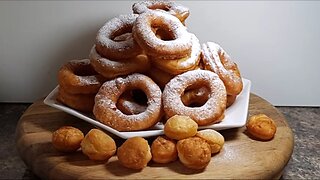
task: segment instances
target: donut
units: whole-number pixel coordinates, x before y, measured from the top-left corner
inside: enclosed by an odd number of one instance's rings
[[[219,132],[212,129],[204,129],[206,130],[201,130],[197,132],[196,136],[201,138],[203,139],[210,145],[211,149],[211,153],[214,154],[220,152],[223,146],[225,141],[224,138]]]
[[[227,95],[227,105],[226,106],[227,108],[231,106],[235,101],[237,96],[235,95]]]
[[[201,58],[200,59],[201,51],[201,46],[197,37],[193,34],[191,34],[192,40],[192,48],[191,53],[189,56],[178,59],[163,59],[156,57],[150,57],[150,59],[155,66],[160,69],[168,73],[175,75],[180,74],[187,71],[192,70],[198,67],[199,62]]]
[[[130,131],[147,129],[157,123],[161,119],[162,103],[161,98],[162,94],[161,90],[157,84],[152,81],[152,79],[145,75],[135,73],[124,77],[119,77],[109,81],[106,81],[101,87],[95,98],[95,104],[93,109],[93,113],[97,120],[119,131]],[[116,105],[118,99],[124,92],[132,89],[136,89],[141,90],[146,94],[147,98],[147,107],[145,111],[138,114],[134,114],[130,115],[125,114],[118,109]]]
[[[187,116],[177,115],[175,115],[173,116],[167,120],[164,126],[164,134],[167,136],[172,139],[179,140],[194,136],[197,133],[198,125],[196,122],[189,117]]]
[[[203,169],[208,165],[211,160],[211,149],[209,144],[204,140],[198,137],[190,137],[185,139],[184,139],[177,142],[177,146],[178,156],[181,163],[187,167],[191,169]]]
[[[98,53],[104,57],[110,59],[115,60],[119,60],[132,58],[140,54],[141,54],[142,50],[133,38],[132,35],[126,38],[114,39],[117,37],[127,33],[131,34],[133,25],[138,15],[134,14],[130,14],[126,15],[121,15],[110,20],[103,25],[98,32],[96,37],[95,48]]]
[[[175,76],[173,75],[163,71],[158,68],[154,66],[151,66],[151,67],[147,73],[148,76],[153,79],[154,83],[155,81],[162,90],[168,82]]]
[[[52,144],[58,151],[67,152],[73,152],[77,151],[80,147],[81,141],[83,140],[84,136],[84,135],[80,129],[70,126],[65,126],[61,127],[52,133]]]
[[[58,82],[61,87],[62,87],[71,94],[88,94],[97,93],[100,87],[105,80],[102,76],[97,73],[92,66],[89,59],[83,59],[81,60],[72,60],[63,65],[60,69],[58,73]]]
[[[225,85],[227,90],[227,94],[232,95],[237,95],[242,91],[243,85],[243,84],[239,69],[238,70],[237,64],[233,62],[228,54],[223,50],[221,46],[215,43],[211,42],[207,42],[202,45],[202,59],[204,63],[205,69],[212,71],[218,74],[220,78],[221,78]]]
[[[81,149],[84,155],[85,154],[89,159],[93,160],[106,161],[112,157],[116,152],[117,147],[115,141],[108,135],[102,131],[98,129],[91,129],[86,135],[82,141],[81,144]]]
[[[165,136],[158,136],[152,143],[151,147],[152,159],[154,162],[159,163],[167,163],[175,161],[177,158],[178,157],[176,147],[176,142],[173,140]]]
[[[144,1],[138,2],[133,4],[132,8],[133,12],[137,14],[141,14],[147,11],[152,10],[161,10],[166,12],[176,17],[177,17],[183,24],[185,20],[189,15],[189,9],[186,7],[179,4],[175,2],[169,1],[158,1],[154,0],[152,1]]]
[[[186,57],[190,54],[192,45],[191,38],[191,34],[187,32],[186,27],[175,17],[163,12],[159,11],[147,11],[147,12],[140,14],[137,18],[132,30],[133,36],[140,46],[145,52],[148,56],[157,56],[166,59],[176,59]],[[168,34],[170,35],[170,39],[163,40],[157,37],[153,30],[154,28],[163,30]]]
[[[137,170],[145,168],[150,160],[152,159],[152,155],[150,149],[150,145],[149,147],[148,141],[141,137],[134,137],[128,139],[118,148],[117,152],[117,156],[120,163],[121,164],[126,167],[132,169],[137,169]]]
[[[250,117],[246,125],[247,131],[253,137],[260,140],[271,140],[274,136],[276,132],[277,128],[275,122],[271,118],[264,114],[258,114]]]
[[[71,94],[64,89],[59,86],[58,89],[58,91],[56,99],[60,102],[76,110],[78,110],[84,112],[92,112],[94,105],[95,94]]]
[[[96,48],[93,46],[89,55],[91,63],[95,70],[103,76],[108,79],[113,79],[119,76],[127,75],[132,73],[139,72],[143,72],[147,71],[150,66],[148,58],[146,56],[142,55],[135,56],[134,58],[120,61],[114,61],[104,57],[97,53]]]
[[[176,76],[168,82],[163,91],[163,105],[165,113],[167,117],[171,117],[177,114],[180,115],[188,116],[192,119],[197,122],[198,125],[206,125],[220,121],[219,116],[220,118],[226,108],[226,91],[225,87],[223,83],[220,79],[218,75],[210,71],[204,70],[192,70]],[[199,107],[189,107],[184,105],[180,97],[189,86],[193,86],[197,85],[200,86],[205,86],[209,91],[209,97],[205,104]]]

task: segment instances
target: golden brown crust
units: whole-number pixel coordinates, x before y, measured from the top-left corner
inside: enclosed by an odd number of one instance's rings
[[[237,95],[227,95],[227,102],[226,107],[228,108],[229,107],[235,102]]]
[[[58,89],[57,100],[66,105],[76,110],[82,111],[85,112],[92,112],[94,104],[94,102],[95,94],[71,94],[67,92],[66,91],[64,88],[59,87]]]
[[[86,135],[82,142],[81,143],[81,148],[83,153],[89,157],[89,159],[94,160],[106,161],[114,155],[116,151],[116,145],[114,140],[108,135],[102,131],[98,129],[91,129]]]
[[[194,169],[202,169],[206,167],[209,163],[211,159],[211,149],[209,144],[204,140],[198,137],[189,137],[189,138],[178,141],[177,145],[178,157],[182,164],[189,168]]]
[[[254,115],[250,117],[246,125],[247,129],[248,132],[254,137],[261,140],[270,140],[274,137],[277,128],[275,122],[269,117],[264,114],[257,114],[259,115]]]
[[[132,73],[145,72],[149,69],[150,65],[150,63],[148,57],[142,54],[133,57],[128,59],[124,59],[120,60],[122,61],[109,59],[102,56],[96,51],[95,46],[93,46],[91,50],[89,55],[90,59],[90,61],[95,70],[108,80],[113,79],[120,76],[132,74]]]
[[[182,115],[189,116],[200,125],[206,125],[214,123],[221,121],[220,117],[221,117],[224,112],[226,108],[226,90],[224,85],[218,75],[210,71],[204,70],[192,70],[176,76],[168,82],[163,91],[163,104],[165,113],[168,118],[177,114]],[[182,103],[181,96],[189,86],[200,87],[205,86],[209,91],[209,97],[205,104],[199,107],[188,107]]]
[[[144,75],[135,73],[137,74],[132,74],[126,77],[121,77],[105,82],[100,89],[95,98],[95,103],[94,107],[93,112],[97,120],[119,131],[130,131],[147,129],[155,124],[160,121],[162,110],[161,91],[159,87],[152,80],[152,79]],[[148,100],[147,101],[148,106],[145,111],[138,114],[130,115],[125,114],[118,109],[116,105],[117,101],[122,94],[126,91],[134,89],[141,90],[146,94]]]
[[[189,117],[187,116],[175,115],[173,116],[167,120],[164,126],[164,134],[170,138],[177,140],[179,140],[194,136],[197,133],[198,125],[196,122]]]
[[[176,160],[178,156],[177,157],[176,143],[175,141],[165,136],[158,136],[153,142],[151,146],[152,160],[157,163],[167,163],[172,162]]]
[[[148,162],[150,161],[152,157],[150,149],[150,146],[148,145],[148,141],[141,137],[134,137],[128,139],[118,148],[117,152],[117,156],[120,163],[124,166],[131,169],[142,169],[147,166]]]
[[[102,56],[108,59],[114,60],[118,60],[131,59],[138,55],[142,52],[141,48],[139,46],[133,38],[131,33],[133,25],[137,17],[137,14],[129,14],[125,15],[120,15],[117,17],[115,17],[104,24],[100,29],[97,34],[95,46],[97,52]],[[120,37],[125,34],[130,34],[124,37]]]
[[[192,38],[192,49],[190,54],[186,57],[174,59],[163,59],[156,56],[157,57],[150,57],[150,59],[154,65],[155,66],[160,69],[170,74],[175,75],[180,74],[184,72],[198,68],[198,65],[200,61],[201,50],[201,46],[198,39],[195,35],[190,33]]]
[[[64,126],[62,127],[61,127],[57,130],[53,132],[52,137],[52,143],[55,148],[60,151],[65,152],[73,152],[80,148],[80,144],[84,137],[84,134],[78,129],[74,127],[70,126]]]
[[[140,14],[137,18],[132,30],[133,37],[138,43],[148,56],[154,56],[160,57],[164,59],[177,59],[185,57],[191,54],[191,49],[192,45],[191,38],[191,34],[187,32],[186,27],[176,18],[164,12],[158,11],[147,11],[144,13]],[[158,38],[156,34],[153,30],[153,28],[157,28],[165,30],[166,34],[169,34],[171,38],[168,40],[163,40]]]
[[[202,45],[202,60],[204,63],[205,69],[212,71],[218,74],[221,79],[226,87],[227,93],[229,95],[237,95],[241,92],[243,88],[243,84],[239,69],[236,63],[233,62],[228,54],[223,50],[221,46],[215,43],[211,42],[207,42]]]
[[[196,136],[201,138],[205,140],[210,146],[211,148],[211,152],[212,154],[217,153],[221,150],[224,144],[224,137],[218,132],[212,129],[206,129],[197,132]]]
[[[173,75],[163,71],[156,67],[157,66],[152,65],[147,74],[148,74],[149,77],[153,79],[153,81],[157,83],[160,88],[163,89],[168,82],[175,76]]]
[[[65,89],[69,94],[90,94],[97,93],[100,87],[105,80],[102,76],[97,73],[92,66],[89,59],[83,59],[81,60],[72,60],[65,64],[61,67],[58,73],[58,81],[59,85]]]

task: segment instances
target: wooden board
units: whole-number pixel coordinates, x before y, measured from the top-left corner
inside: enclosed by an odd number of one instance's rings
[[[135,178],[144,178],[148,179],[161,178],[179,179],[184,178],[199,179],[218,178],[231,178],[235,179],[242,178],[267,179],[274,178],[279,178],[293,151],[293,134],[284,117],[278,110],[269,103],[256,95],[252,94],[250,96],[249,112],[248,117],[255,114],[263,113],[275,120],[277,127],[277,132],[274,139],[270,141],[258,141],[250,138],[245,131],[245,127],[220,131],[224,136],[226,141],[222,151],[218,154],[213,156],[210,163],[205,170],[198,171],[189,169],[185,167],[178,161],[167,164],[158,164],[150,162],[148,166],[140,171],[128,169],[120,165],[116,156],[112,157],[108,162],[97,162],[90,160],[80,151],[73,153],[61,153],[55,150],[51,143],[51,138],[52,132],[64,125],[71,125],[79,128],[85,133],[93,127],[89,124],[72,116],[43,104],[43,98],[30,106],[20,119],[16,131],[16,146],[21,157],[27,165],[36,174],[40,177],[46,179],[112,179],[119,178],[124,179]],[[120,144],[124,141],[115,137],[118,144]]]

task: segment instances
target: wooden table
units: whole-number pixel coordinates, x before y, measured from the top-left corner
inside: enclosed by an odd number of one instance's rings
[[[16,143],[19,154],[28,167],[38,176],[45,179],[112,179],[119,178],[124,179],[135,178],[144,178],[148,179],[159,178],[165,178],[176,179],[189,178],[193,179],[230,178],[234,179],[245,178],[263,179],[280,178],[283,170],[290,158],[293,150],[293,134],[284,117],[278,110],[265,100],[251,93],[250,97],[249,112],[248,117],[255,114],[263,113],[275,120],[277,127],[277,132],[274,138],[270,141],[258,141],[250,138],[246,132],[245,127],[221,131],[226,141],[222,151],[218,154],[213,156],[209,165],[203,170],[192,170],[185,167],[178,161],[167,164],[158,164],[150,162],[148,166],[140,171],[128,169],[120,165],[116,156],[112,157],[107,163],[103,162],[97,162],[90,160],[80,151],[73,153],[61,153],[55,150],[51,143],[51,138],[52,132],[64,125],[71,125],[79,128],[85,133],[93,127],[89,124],[59,110],[55,109],[43,104],[43,99],[37,101],[27,109],[20,119],[16,131]],[[124,140],[116,139],[117,143],[121,144]]]

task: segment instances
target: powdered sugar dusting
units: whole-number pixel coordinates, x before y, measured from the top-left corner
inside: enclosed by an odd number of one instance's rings
[[[135,38],[142,48],[145,48],[146,53],[151,55],[158,56],[168,56],[173,55],[186,54],[190,53],[192,44],[191,39],[191,34],[187,32],[186,28],[176,17],[169,15],[171,14],[164,13],[160,11],[155,10],[153,11],[149,11],[142,14],[138,17],[134,25],[133,30],[133,34]],[[166,41],[158,38],[152,30],[153,21],[160,21],[166,26],[170,28],[170,33],[172,33],[174,39]]]
[[[102,86],[97,94],[95,99],[94,114],[98,120],[120,131],[137,130],[145,129],[154,125],[157,121],[158,123],[162,105],[161,98],[162,94],[160,88],[148,77],[144,75],[135,73],[124,78],[121,77],[105,82]],[[122,93],[131,88],[135,88],[142,89],[147,95],[148,101],[147,103],[148,105],[145,111],[139,114],[128,115],[123,113],[116,107],[116,103]]]
[[[152,59],[157,66],[163,70],[171,74],[179,74],[184,72],[190,70],[194,69],[199,64],[201,51],[201,46],[198,39],[195,35],[190,33],[192,38],[192,50],[190,56],[183,58],[179,59],[165,60],[156,58],[152,58]]]
[[[205,65],[206,69],[210,70],[216,73],[217,73],[224,83],[227,89],[228,94],[232,94],[236,95],[240,93],[242,89],[242,80],[241,75],[237,73],[238,69],[236,65],[231,59],[229,55],[223,50],[221,46],[215,43],[211,42],[207,42],[202,45],[203,55],[203,61]]]
[[[170,117],[176,114],[185,115],[189,116],[193,119],[200,125],[204,125],[212,122],[216,120],[220,117],[224,110],[226,106],[226,91],[225,87],[223,83],[220,79],[215,73],[205,70],[192,70],[177,76],[172,79],[165,87],[163,94],[163,99],[164,109],[167,115]],[[188,107],[183,104],[180,98],[184,91],[187,87],[195,84],[199,84],[199,86],[206,86],[209,90],[209,98],[203,106],[199,107]]]
[[[172,15],[177,17],[182,21],[184,21],[189,15],[189,10],[187,7],[183,6],[182,5],[175,2],[169,1],[156,0],[152,0],[150,1],[144,1],[138,2],[133,4],[132,9],[134,13],[140,14],[150,10],[156,9],[161,11],[166,12]]]

